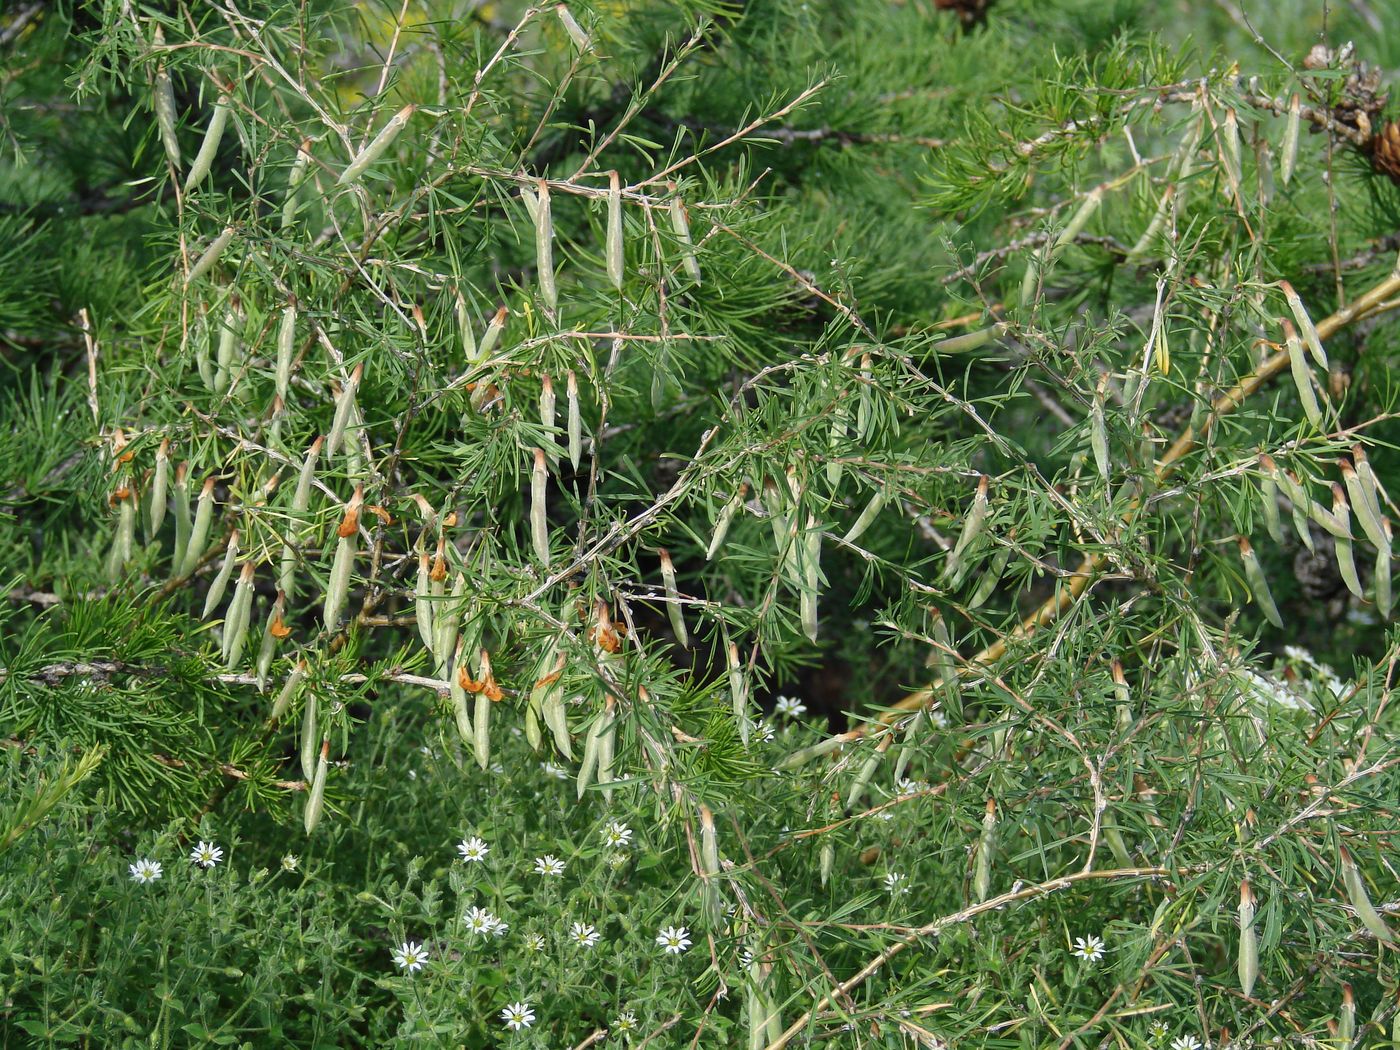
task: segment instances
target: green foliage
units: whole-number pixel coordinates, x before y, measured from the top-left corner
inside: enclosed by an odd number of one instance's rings
[[[1148,3],[1000,0],[974,29],[929,3],[657,2],[331,4],[27,6],[0,17],[5,158],[0,163],[0,557],[7,591],[0,609],[0,923],[4,1026],[35,1045],[592,1046],[602,1039],[658,1045],[1188,1046],[1195,1040],[1375,1042],[1395,1020],[1393,823],[1396,759],[1387,495],[1394,486],[1398,188],[1372,165],[1389,112],[1360,62],[1395,62],[1386,5],[1279,4],[1260,25],[1226,2],[1181,19]],[[1257,985],[1240,979],[1242,883],[1256,900]],[[453,858],[457,837],[490,843],[485,862]],[[694,943],[668,954],[655,938],[679,925]],[[184,859],[210,841],[225,853],[209,870]],[[502,1022],[514,1002],[534,1010],[518,1032]],[[472,932],[484,908],[510,929]],[[1322,31],[1338,51],[1303,61]],[[617,820],[636,837],[606,847]]]

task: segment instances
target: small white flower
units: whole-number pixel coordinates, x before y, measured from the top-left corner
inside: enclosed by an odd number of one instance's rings
[[[1169,1031],[1169,1025],[1164,1021],[1159,1019],[1153,1021],[1149,1027],[1149,1031],[1152,1038],[1159,1041],[1165,1038]]]
[[[540,764],[540,768],[544,773],[557,779],[568,779],[570,775],[568,771],[558,766],[551,762],[546,761]]]
[[[485,936],[494,933],[500,921],[495,915],[488,910],[474,906],[462,918],[468,934]]]
[[[149,883],[162,878],[162,867],[159,862],[149,859],[142,859],[128,866],[130,875],[133,880],[141,884]]]
[[[570,927],[569,938],[571,942],[585,949],[591,949],[599,939],[599,934],[593,925],[580,922],[573,922]]]
[[[754,961],[755,956],[751,948],[744,946],[739,953],[739,963],[744,968],[750,967]]]
[[[1087,937],[1077,937],[1071,954],[1086,961],[1095,962],[1101,959],[1105,953],[1104,941],[1099,937],[1091,935]]]
[[[428,958],[428,952],[421,944],[406,942],[393,951],[393,961],[399,967],[411,973],[415,972],[423,967]]]
[[[299,869],[299,859],[296,855],[288,854],[282,857],[281,862],[282,869],[287,872],[293,872]]]
[[[623,849],[628,847],[633,833],[627,824],[615,820],[608,823],[604,830],[604,843],[608,848],[617,849]]]
[[[775,699],[775,713],[793,719],[798,718],[806,712],[806,707],[799,699],[781,695]]]
[[[1307,649],[1292,645],[1284,645],[1283,650],[1284,654],[1287,659],[1304,663],[1310,664],[1314,663],[1312,655]]]
[[[503,1023],[509,1028],[517,1031],[531,1026],[536,1018],[530,1003],[522,1001],[510,1004],[502,1010],[500,1015]]]
[[[531,952],[540,952],[544,950],[546,946],[546,942],[544,936],[539,933],[530,933],[525,936],[523,943],[525,950]]]
[[[492,935],[499,938],[505,936],[509,929],[509,924],[505,921],[497,918],[491,929]]]
[[[552,855],[545,855],[535,859],[533,869],[536,874],[544,876],[563,876],[565,869],[565,865],[563,861]]]
[[[655,942],[669,954],[679,954],[687,950],[691,944],[688,929],[682,926],[669,926],[659,931]]]
[[[931,709],[928,715],[930,723],[936,728],[947,728],[949,721],[947,714],[942,709]]]
[[[1178,1037],[1173,1040],[1170,1046],[1172,1050],[1202,1050],[1202,1043],[1197,1037],[1189,1035]]]
[[[206,842],[200,841],[190,854],[188,859],[193,863],[205,869],[213,868],[222,860],[223,850],[215,844]]]
[[[463,861],[467,863],[482,862],[491,849],[480,837],[473,837],[464,840],[458,844],[457,849]]]
[[[885,888],[892,895],[908,894],[907,875],[897,872],[889,872],[882,877]]]
[[[614,1033],[627,1033],[637,1031],[639,1026],[634,1013],[630,1011],[625,1011],[620,1013],[613,1021],[610,1027]]]
[[[776,734],[774,729],[770,722],[765,719],[758,719],[753,724],[753,731],[755,735],[765,743],[770,743],[774,741]]]
[[[915,794],[929,790],[930,786],[927,781],[905,777],[898,781],[896,786],[900,795],[908,795]]]

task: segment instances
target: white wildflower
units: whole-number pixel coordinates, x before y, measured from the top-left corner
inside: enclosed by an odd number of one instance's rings
[[[1086,961],[1095,962],[1101,959],[1105,953],[1104,941],[1099,937],[1091,935],[1087,937],[1077,937],[1071,954]]]
[[[190,854],[188,859],[193,863],[205,869],[213,868],[223,859],[223,849],[212,843],[200,841]]]
[[[159,862],[149,859],[141,859],[129,866],[130,877],[139,884],[146,884],[162,878],[162,867]]]
[[[393,951],[393,960],[396,965],[410,973],[414,973],[423,967],[428,958],[428,953],[423,945],[412,942],[405,942]]]
[[[580,922],[572,922],[569,933],[569,940],[576,945],[585,949],[591,949],[599,939],[599,934],[593,925]]]
[[[533,869],[536,874],[544,876],[563,876],[565,869],[565,862],[552,855],[545,855],[535,859]]]
[[[666,954],[681,954],[691,946],[688,929],[683,926],[669,926],[660,930],[656,938],[656,943],[665,950]]]
[[[796,719],[805,714],[807,709],[803,703],[796,698],[780,695],[775,699],[775,713],[792,719]]]
[[[509,1004],[502,1010],[500,1015],[503,1023],[509,1028],[516,1031],[529,1027],[533,1024],[535,1017],[531,1004],[524,1001]]]
[[[903,873],[897,872],[888,872],[883,877],[883,883],[886,890],[893,895],[908,894],[909,890],[907,883],[908,876]]]
[[[604,843],[608,848],[621,849],[628,847],[633,833],[627,824],[615,820],[608,823],[604,830]]]
[[[473,837],[465,840],[458,844],[457,849],[463,861],[468,863],[483,862],[490,848],[480,837]]]

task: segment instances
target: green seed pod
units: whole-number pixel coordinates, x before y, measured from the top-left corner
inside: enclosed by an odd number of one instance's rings
[[[1333,504],[1332,517],[1339,522],[1341,527],[1334,534],[1335,549],[1340,574],[1351,593],[1360,599],[1364,596],[1355,566],[1353,544],[1350,528],[1350,513],[1342,487],[1333,482]]]
[[[268,677],[276,652],[277,644],[289,631],[284,622],[285,606],[285,595],[279,591],[266,622],[256,664],[256,670],[259,691],[265,691]]]
[[[859,803],[879,764],[883,754],[881,750],[875,749],[866,759],[857,772],[847,796],[846,805],[848,811],[854,811]]]
[[[553,451],[553,432],[556,428],[557,406],[557,400],[551,377],[546,374],[541,377],[541,390],[539,406],[541,425]]]
[[[1393,603],[1391,571],[1391,558],[1389,543],[1385,549],[1378,552],[1374,575],[1377,608],[1383,619],[1389,620]],[[1382,517],[1381,522],[1383,532],[1387,539],[1391,539],[1391,526],[1388,518]]]
[[[614,170],[609,172],[609,186],[607,200],[606,260],[609,277],[615,289],[620,292],[623,286],[624,268],[623,225],[621,202],[620,182],[618,172]]]
[[[359,152],[337,180],[337,186],[347,186],[353,183],[373,164],[380,158],[407,124],[417,107],[413,103],[405,106],[390,119],[379,133],[364,149]]]
[[[477,356],[478,360],[486,359],[494,349],[505,326],[509,313],[507,307],[501,306],[489,323],[481,341]]]
[[[676,192],[676,183],[668,183],[667,188],[671,195],[669,202],[669,212],[673,231],[681,246],[683,267],[691,279],[698,286],[701,282],[701,272],[693,245],[685,206]]]
[[[323,604],[323,625],[328,630],[334,631],[338,626],[348,593],[357,549],[359,515],[363,499],[363,486],[357,485],[337,532],[338,540]]]
[[[860,537],[877,518],[886,501],[886,494],[884,489],[877,489],[847,533],[843,536],[843,542],[852,543]]]
[[[155,454],[155,465],[150,498],[150,529],[152,536],[158,534],[167,513],[169,474],[169,438],[163,438]]]
[[[438,678],[449,678],[452,670],[452,661],[459,648],[459,630],[461,622],[466,581],[463,573],[457,572],[451,594],[447,602],[436,604],[434,610],[434,629],[435,643],[433,652],[438,662]],[[437,576],[436,564],[432,575]]]
[[[1315,327],[1300,298],[1289,282],[1285,280],[1279,283],[1303,340],[1319,368],[1326,372],[1331,368]]]
[[[524,724],[524,731],[527,742],[533,751],[538,751],[542,743],[542,733],[536,704],[532,702],[526,705]]]
[[[582,428],[577,377],[575,372],[571,371],[567,374],[566,396],[567,400],[567,440],[568,454],[572,467],[577,470],[581,458],[582,444]]]
[[[225,659],[228,670],[232,671],[239,663],[248,633],[254,592],[253,588],[255,565],[250,560],[242,566],[239,579],[235,585],[235,591],[224,626],[224,639]]]
[[[306,699],[303,714],[303,720],[300,738],[300,755],[303,777],[309,781],[314,778],[317,742],[321,739],[318,730],[318,700],[313,692]]]
[[[326,454],[328,459],[336,454],[343,440],[355,406],[356,391],[361,380],[364,366],[362,361],[353,369],[347,382],[341,389],[336,399],[336,408],[331,429],[326,438]]]
[[[478,350],[472,325],[470,319],[466,301],[459,288],[454,292],[455,300],[456,320],[465,360],[469,365],[475,363],[478,355]]]
[[[492,702],[484,691],[476,695],[473,728],[474,755],[479,766],[484,770],[489,769],[490,759],[490,734],[489,725]]]
[[[997,819],[994,799],[988,799],[982,825],[982,831],[977,845],[974,867],[973,889],[974,901],[980,903],[990,897],[991,879],[991,862],[995,844],[995,835]]]
[[[207,620],[221,601],[236,564],[239,551],[239,532],[235,529],[230,533],[223,565],[211,584],[203,608],[201,618]]]
[[[538,198],[534,212],[537,261],[537,278],[539,282],[541,297],[547,310],[552,313],[557,308],[558,300],[552,248],[554,237],[550,193],[547,181],[541,178],[538,182]]]
[[[299,659],[288,676],[272,707],[269,718],[272,723],[277,723],[289,707],[307,673],[307,668],[305,660]]]
[[[290,305],[283,310],[278,335],[276,369],[276,390],[279,397],[285,401],[288,393],[293,358],[297,312],[295,305]]]
[[[1132,858],[1118,827],[1113,824],[1105,824],[1102,830],[1103,836],[1115,859],[1122,868],[1129,868],[1133,866]]]
[[[315,477],[315,467],[325,438],[318,436],[307,449],[299,474],[298,481],[290,508],[293,515],[299,515],[305,512],[309,504],[310,491]]]
[[[1339,1012],[1338,1025],[1338,1036],[1344,1048],[1352,1046],[1356,1037],[1356,1004],[1352,986],[1344,981],[1342,988],[1342,1005]]]
[[[284,232],[290,229],[294,222],[299,203],[298,191],[308,169],[310,158],[310,140],[302,140],[289,173],[288,185],[281,215],[281,228]]]
[[[818,604],[820,584],[820,559],[822,531],[815,518],[810,515],[801,542],[803,572],[799,595],[800,619],[804,633],[813,642],[817,641],[818,627]]]
[[[683,612],[681,606],[674,565],[668,551],[662,548],[659,552],[660,564],[663,586],[667,601],[667,613],[676,639],[681,648],[689,648],[689,640]]]
[[[434,641],[433,628],[433,605],[431,598],[430,558],[426,551],[419,551],[419,566],[415,589],[415,619],[420,638],[429,652],[433,652]]]
[[[530,516],[532,544],[536,557],[543,566],[548,567],[550,560],[546,502],[547,480],[547,470],[544,450],[535,447],[531,486],[531,497]]]
[[[1291,505],[1291,514],[1295,530],[1301,541],[1310,552],[1316,550],[1309,525],[1310,510],[1314,505],[1296,474],[1286,469],[1277,475],[1280,486],[1288,497]]]
[[[1250,998],[1259,973],[1258,948],[1255,926],[1255,902],[1248,879],[1241,882],[1238,918],[1239,933],[1238,972],[1241,988],[1245,998]]]
[[[221,95],[215,105],[201,146],[191,167],[184,185],[184,194],[189,195],[198,184],[208,175],[214,160],[224,132],[229,112],[227,95]]]
[[[1262,514],[1269,536],[1278,544],[1283,544],[1283,534],[1278,505],[1278,471],[1271,458],[1262,453],[1259,457],[1260,470],[1259,487]]]
[[[749,741],[751,727],[748,715],[748,698],[747,683],[740,659],[737,644],[729,641],[726,647],[728,670],[728,680],[730,688],[732,710],[740,731],[742,742],[747,745]]]
[[[1091,447],[1101,477],[1107,485],[1110,475],[1110,458],[1105,416],[1105,397],[1108,376],[1103,374],[1100,378],[1091,406],[1091,427],[1090,431]]]
[[[215,478],[211,476],[205,481],[198,499],[193,525],[179,575],[190,576],[198,566],[206,547],[211,526],[214,500]]]
[[[239,334],[243,326],[243,316],[236,302],[230,306],[219,332],[216,369],[211,390],[222,393],[227,390],[230,384],[239,348]]]
[[[1355,510],[1357,520],[1366,536],[1379,551],[1389,553],[1389,542],[1382,529],[1378,504],[1373,504],[1372,495],[1363,487],[1358,473],[1349,461],[1343,458],[1340,462],[1340,469],[1351,506]]]
[[[977,587],[967,601],[967,607],[971,610],[979,608],[987,601],[1002,578],[1013,553],[1013,549],[1009,544],[1002,547],[993,558],[979,580]]]
[[[989,503],[988,499],[989,479],[985,474],[980,476],[972,507],[965,521],[957,543],[945,562],[943,578],[955,585],[964,570],[962,559],[964,554],[981,532],[988,515]]]
[[[700,857],[702,873],[715,878],[721,874],[720,856],[717,841],[717,834],[712,811],[702,803],[699,807],[699,814],[701,830],[701,844]]]
[[[592,49],[589,38],[566,6],[561,4],[555,8],[556,14],[565,30],[580,53],[585,53]]]
[[[820,881],[823,888],[827,887],[834,866],[835,852],[834,845],[828,841],[823,843],[820,851],[819,864]]]
[[[856,414],[856,439],[863,443],[870,435],[872,415],[873,359],[870,353],[866,352],[861,354],[860,369],[861,377],[859,381]]]
[[[1364,927],[1380,941],[1389,945],[1395,942],[1388,927],[1374,907],[1367,892],[1364,881],[1354,860],[1345,846],[1339,843],[1339,864],[1346,893],[1354,911]]]
[[[175,476],[174,508],[175,512],[175,542],[172,557],[172,572],[177,576],[184,575],[181,571],[185,556],[188,550],[191,531],[191,521],[187,480],[187,463],[181,463],[177,468]]]
[[[181,152],[177,134],[177,112],[172,83],[164,62],[160,62],[155,73],[153,85],[153,105],[163,146],[172,167],[178,170],[181,165]],[[153,44],[159,49],[164,47],[164,36],[161,27],[156,27]]]
[[[1321,413],[1312,385],[1312,376],[1303,354],[1301,343],[1293,326],[1289,321],[1283,319],[1282,324],[1290,363],[1291,373],[1307,419],[1314,428],[1322,429],[1323,421]]]
[[[912,718],[907,719],[901,734],[902,740],[895,763],[892,779],[895,784],[899,784],[904,778],[910,761],[913,755],[913,745],[926,717],[926,708],[920,707]]]
[[[590,724],[585,734],[584,747],[579,769],[576,778],[576,797],[581,800],[592,781],[597,764],[599,740],[598,728],[604,716],[600,713]]]
[[[1299,140],[1300,118],[1300,101],[1298,93],[1294,93],[1290,99],[1281,148],[1280,171],[1280,181],[1285,188],[1291,179],[1296,164]]]
[[[215,264],[223,252],[232,241],[235,231],[234,227],[230,226],[224,229],[209,245],[192,266],[185,280],[187,286],[206,274]]]
[[[556,748],[565,759],[572,760],[572,746],[568,726],[562,686],[557,683],[543,694],[541,701],[541,714],[547,727],[551,730]]]
[[[735,515],[743,504],[748,492],[748,483],[740,484],[722,510],[716,522],[710,543],[707,549],[706,560],[712,560],[723,544]]]
[[[1170,374],[1171,364],[1167,325],[1164,319],[1160,319],[1155,329],[1154,360],[1157,370],[1161,375],[1166,376]]]
[[[615,700],[610,695],[606,702],[606,709],[607,714],[606,727],[599,736],[597,764],[597,782],[602,785],[605,798],[610,799],[613,791],[611,784],[615,781],[614,771],[616,736],[616,720],[613,712]]]
[[[329,763],[329,738],[324,738],[321,744],[320,756],[316,764],[314,776],[309,778],[311,784],[304,816],[304,825],[307,835],[311,834],[319,822],[322,811]]]
[[[1249,541],[1243,535],[1237,538],[1246,578],[1256,603],[1270,623],[1279,629],[1283,629],[1283,623],[1268,587],[1265,576]]]
[[[1222,122],[1221,135],[1223,149],[1221,157],[1233,187],[1237,189],[1242,178],[1241,150],[1236,111],[1232,108],[1228,108]]]

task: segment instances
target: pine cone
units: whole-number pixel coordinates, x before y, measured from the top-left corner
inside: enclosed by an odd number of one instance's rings
[[[1338,86],[1334,80],[1331,91],[1335,93],[1330,107],[1333,118],[1338,122],[1359,131],[1363,137],[1370,135],[1389,96],[1382,89],[1381,71],[1356,57],[1354,44],[1350,42],[1334,49],[1321,44],[1315,45],[1304,60],[1304,68],[1311,70],[1335,69],[1347,74]]]
[[[1372,138],[1369,143],[1372,165],[1375,170],[1388,176],[1396,183],[1400,185],[1400,122],[1392,121],[1383,126]]]

